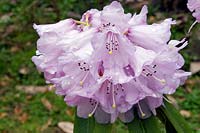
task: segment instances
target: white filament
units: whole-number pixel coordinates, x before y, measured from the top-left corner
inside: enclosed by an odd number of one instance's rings
[[[95,107],[94,108],[91,113],[88,114],[88,117],[91,117],[95,112],[97,108],[99,103],[96,103]]]

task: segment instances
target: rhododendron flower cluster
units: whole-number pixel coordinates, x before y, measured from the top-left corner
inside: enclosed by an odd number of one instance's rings
[[[56,89],[56,94],[64,96],[65,102],[70,106],[77,106],[77,116],[84,118],[94,116],[97,122],[102,123],[112,123],[118,118],[125,122],[129,122],[134,119],[134,110],[143,119],[147,118],[152,115],[156,115],[156,108],[163,104],[164,94],[170,94],[174,93],[177,87],[182,84],[190,73],[180,70],[184,63],[184,59],[178,52],[187,45],[187,41],[184,39],[180,41],[176,40],[170,40],[171,33],[170,28],[176,22],[171,19],[167,19],[160,23],[151,25],[147,24],[147,8],[145,5],[139,14],[125,14],[121,4],[115,1],[109,5],[104,7],[102,11],[96,9],[92,9],[84,13],[80,21],[72,19],[63,20],[55,24],[39,25],[34,24],[34,29],[36,29],[40,37],[37,43],[37,49],[36,56],[31,57],[39,70],[44,73],[46,81],[54,85]]]

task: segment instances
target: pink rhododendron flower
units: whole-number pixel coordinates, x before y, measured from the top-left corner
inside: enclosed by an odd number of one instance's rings
[[[118,118],[125,122],[131,122],[134,118],[133,111],[137,111],[139,116],[144,119],[156,113],[155,109],[163,104],[164,94],[170,94],[174,93],[178,86],[182,84],[190,73],[180,70],[184,63],[184,59],[178,52],[187,45],[187,41],[170,40],[171,33],[170,31],[171,25],[176,23],[170,19],[165,19],[162,23],[149,25],[147,23],[147,8],[145,5],[139,14],[125,14],[123,9],[119,2],[114,1],[109,5],[104,7],[102,11],[92,9],[84,13],[80,21],[69,19],[63,20],[55,24],[41,25],[33,25],[40,37],[37,43],[37,50],[36,55],[32,59],[40,71],[44,73],[46,81],[54,85],[56,89],[56,94],[65,96],[64,100],[68,105],[77,107],[77,113],[79,117],[87,118],[93,115],[98,123],[108,123],[113,122]]]
[[[198,22],[200,22],[200,0],[188,0],[188,1],[187,5],[190,11],[194,13],[192,15],[195,17]]]

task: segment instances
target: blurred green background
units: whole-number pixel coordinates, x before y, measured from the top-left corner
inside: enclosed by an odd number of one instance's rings
[[[58,123],[62,121],[68,121],[73,122],[74,109],[67,107],[62,97],[55,95],[53,91],[48,91],[48,87],[45,83],[42,74],[37,71],[35,66],[31,61],[31,57],[35,54],[36,48],[36,43],[38,36],[32,27],[33,23],[39,24],[54,23],[66,18],[71,17],[78,20],[84,12],[91,8],[95,8],[100,9],[111,1],[107,0],[28,0],[0,0],[0,132],[7,133],[46,132],[53,132],[63,133],[58,127]],[[186,7],[186,0],[120,0],[125,9],[125,12],[138,13],[142,6],[142,5],[147,4],[149,9],[148,19],[149,23],[159,22],[165,18],[171,17],[177,20],[177,25],[172,27],[172,39],[180,40],[185,36],[188,29],[194,21],[194,19]],[[190,77],[184,86],[180,87],[174,95],[169,97],[195,131],[200,132],[200,73],[198,72]],[[198,63],[200,60],[200,24],[195,26],[190,38],[189,45],[182,52],[186,62],[184,69],[190,72],[190,67],[192,63]],[[126,132],[126,126],[123,125],[118,121],[113,132],[120,133]],[[200,67],[198,64],[196,68]]]

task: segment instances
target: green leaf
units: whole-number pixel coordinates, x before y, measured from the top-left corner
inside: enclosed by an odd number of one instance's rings
[[[94,133],[111,133],[112,131],[112,124],[103,124],[95,123],[95,126]]]
[[[188,124],[175,108],[174,106],[169,103],[165,101],[164,102],[165,107],[163,106],[158,109],[159,116],[166,116],[162,118],[160,117],[159,117],[164,124],[165,124],[166,128],[166,130],[173,130],[172,127],[173,126],[176,131],[176,132],[181,133],[191,133],[193,132],[189,125]],[[167,120],[162,120],[165,119]]]
[[[152,116],[146,119],[142,120],[143,126],[145,130],[145,133],[161,133],[162,132],[161,128],[162,129],[158,120],[156,117],[157,116],[153,116],[152,114]]]
[[[132,122],[127,124],[129,132],[130,133],[145,133],[145,130],[142,123],[142,120],[139,119],[137,115]]]
[[[160,133],[162,132],[161,129],[160,125],[157,118],[154,116],[152,116],[146,119],[139,119],[137,115],[132,122],[127,124],[128,126],[129,133]]]
[[[95,124],[94,118],[92,117],[87,119],[81,118],[76,115],[75,116],[75,120],[74,129],[74,133],[93,133],[94,128]]]
[[[167,118],[162,112],[159,108],[157,111],[157,116],[161,121],[164,125],[166,130],[166,133],[176,133],[176,130],[171,123]]]
[[[158,119],[157,120],[156,116],[151,115],[153,116],[150,117],[146,119],[140,119],[138,115],[135,112],[135,117],[133,121],[132,122],[127,124],[129,133],[162,133],[162,132],[161,128],[162,129]]]
[[[96,122],[95,121],[94,117],[91,117],[87,119],[81,118],[76,115],[75,116],[74,132],[75,133],[111,133],[112,129],[112,124],[100,124]]]
[[[176,133],[176,130],[173,126],[169,120],[167,120],[165,124],[166,133]]]

